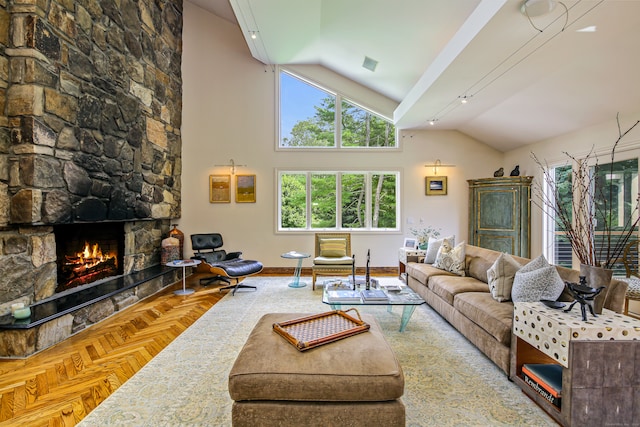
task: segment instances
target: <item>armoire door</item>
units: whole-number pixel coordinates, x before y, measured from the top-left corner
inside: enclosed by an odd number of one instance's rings
[[[529,216],[530,206],[530,186],[532,177],[505,177],[499,178],[469,180],[470,202],[469,229],[469,241],[473,245],[528,258],[530,250],[530,220]]]

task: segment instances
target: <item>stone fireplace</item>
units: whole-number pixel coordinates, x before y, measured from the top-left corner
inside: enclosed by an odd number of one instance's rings
[[[96,236],[118,250],[116,276],[124,276],[159,267],[161,242],[168,234],[170,224],[181,215],[181,104],[182,0],[122,0],[118,2],[91,0],[66,1],[0,0],[0,316],[7,316],[13,303],[32,305],[52,299],[57,291],[63,290],[58,268],[67,256],[78,259],[77,255],[59,254],[58,248],[69,239],[58,234],[76,226],[80,229],[112,229],[107,235]],[[23,330],[0,330],[0,356],[29,354],[54,343],[109,314],[166,285],[164,278],[155,277],[144,289],[136,288],[36,327]]]

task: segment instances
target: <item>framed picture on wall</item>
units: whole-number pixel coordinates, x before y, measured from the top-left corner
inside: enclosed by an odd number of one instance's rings
[[[447,176],[426,176],[425,179],[425,195],[447,195]]]
[[[236,175],[236,203],[256,203],[256,175]]]
[[[230,197],[231,191],[230,187],[231,179],[230,175],[209,175],[210,203],[230,203],[231,199]]]

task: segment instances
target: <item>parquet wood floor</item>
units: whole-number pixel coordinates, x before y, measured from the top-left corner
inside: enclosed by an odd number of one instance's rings
[[[202,287],[198,283],[199,275],[193,275],[186,279],[188,286],[197,290],[194,294],[186,296],[176,296],[172,292],[183,285],[179,282],[144,300],[81,332],[59,344],[24,360],[0,360],[0,426],[74,426],[92,410],[138,371],[225,295],[218,291],[219,286]]]

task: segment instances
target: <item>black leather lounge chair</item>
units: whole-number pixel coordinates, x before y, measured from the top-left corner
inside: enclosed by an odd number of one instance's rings
[[[258,273],[263,269],[262,263],[254,260],[245,260],[241,258],[242,252],[232,252],[228,253],[224,250],[220,249],[223,245],[223,240],[221,234],[217,233],[211,233],[207,234],[191,234],[192,248],[195,252],[191,258],[199,260],[216,276],[200,279],[200,283],[205,285],[220,281],[226,282],[228,286],[221,287],[220,291],[233,289],[232,294],[234,295],[238,288],[251,288],[256,289],[255,286],[244,285],[239,283],[246,277]],[[235,285],[231,282],[235,279]]]

